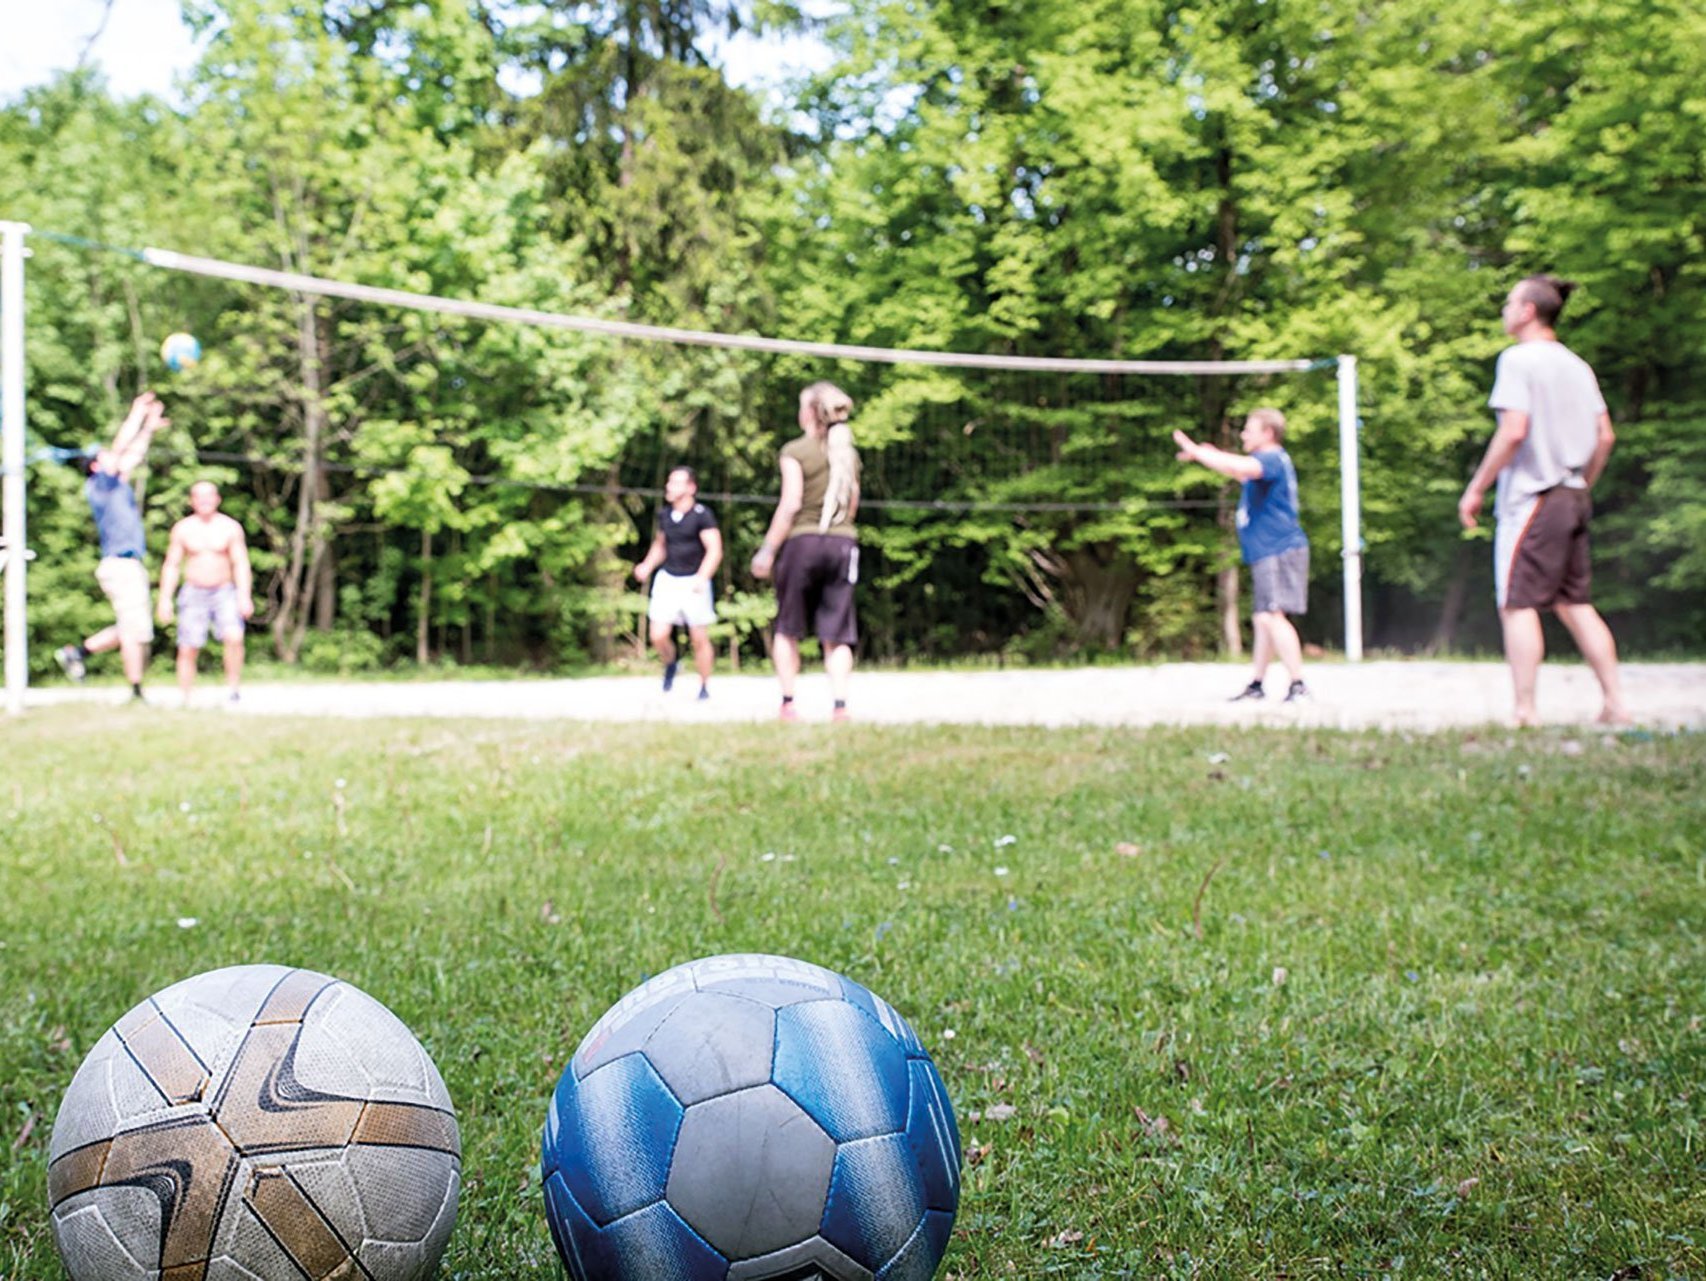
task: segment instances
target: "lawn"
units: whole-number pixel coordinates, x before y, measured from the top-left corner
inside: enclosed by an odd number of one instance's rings
[[[394,1008],[434,1055],[460,1112],[466,1185],[444,1276],[509,1280],[560,1275],[541,1212],[536,1148],[551,1087],[582,1034],[612,1001],[647,976],[692,957],[745,949],[796,955],[842,971],[886,997],[910,1019],[942,1068],[967,1147],[964,1194],[944,1277],[1701,1277],[1706,1271],[1706,737],[1483,732],[1418,737],[1208,729],[1161,732],[293,721],[78,706],[0,726],[0,1256],[3,1278],[61,1276],[47,1224],[44,1172],[53,1114],[77,1063],[114,1019],[150,992],[205,968],[266,960],[345,977]]]

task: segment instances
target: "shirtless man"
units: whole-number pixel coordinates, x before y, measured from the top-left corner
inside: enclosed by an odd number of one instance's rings
[[[244,623],[253,615],[252,572],[243,529],[236,520],[219,512],[221,493],[210,481],[199,481],[190,490],[191,515],[174,524],[160,579],[157,616],[162,625],[172,623],[175,593],[178,613],[177,676],[186,707],[189,703],[200,650],[206,645],[211,629],[221,643],[230,703],[236,704],[244,656]]]

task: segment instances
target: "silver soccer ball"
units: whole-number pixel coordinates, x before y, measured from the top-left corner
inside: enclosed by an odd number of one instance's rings
[[[346,983],[306,970],[253,964],[208,972],[173,985],[132,1009],[103,1036],[81,1065],[61,1103],[50,1142],[49,1195],[55,1241],[72,1281],[300,1281],[301,1277],[415,1281],[433,1273],[454,1225],[460,1184],[460,1142],[452,1105],[438,1070],[415,1037],[385,1006]]]

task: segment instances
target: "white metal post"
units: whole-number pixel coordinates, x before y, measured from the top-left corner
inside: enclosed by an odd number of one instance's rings
[[[1348,662],[1361,662],[1363,655],[1362,567],[1363,545],[1361,537],[1357,358],[1342,354],[1337,361],[1341,487],[1345,653]]]
[[[24,369],[24,273],[26,224],[0,221],[0,475],[0,530],[4,539],[4,678],[7,713],[22,713],[28,677],[26,638],[26,571]]]

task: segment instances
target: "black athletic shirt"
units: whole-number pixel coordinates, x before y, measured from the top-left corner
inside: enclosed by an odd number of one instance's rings
[[[704,559],[705,549],[701,536],[703,531],[717,528],[717,522],[712,512],[702,504],[697,503],[685,513],[678,513],[666,506],[659,512],[659,528],[665,539],[666,557],[662,568],[668,573],[677,576],[690,576],[697,573]]]

